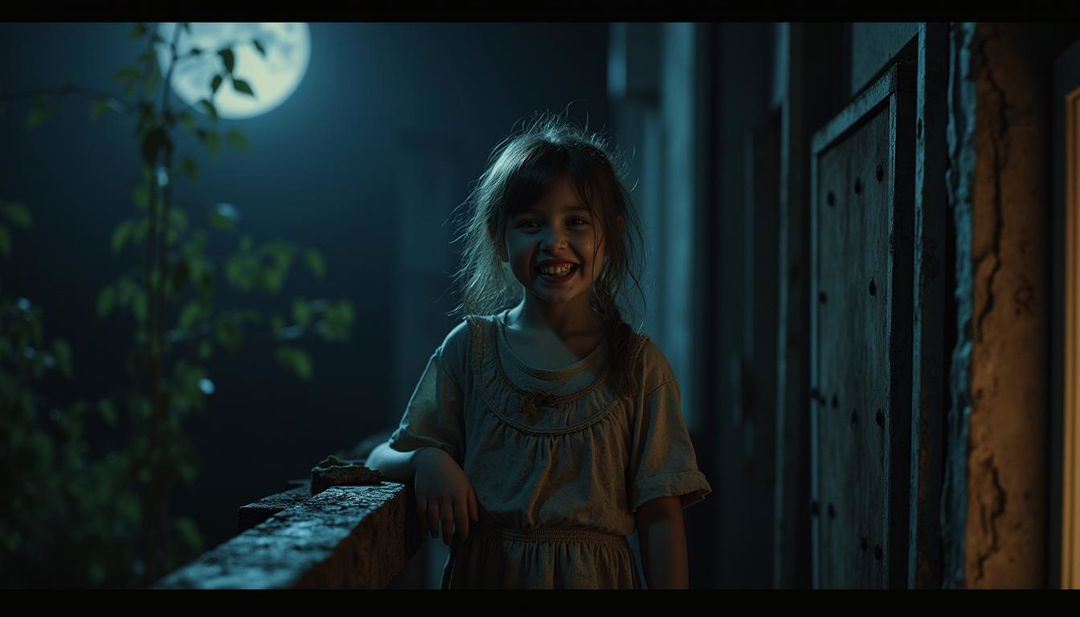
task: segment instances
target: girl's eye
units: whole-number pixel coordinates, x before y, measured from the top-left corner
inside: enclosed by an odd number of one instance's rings
[[[589,224],[589,221],[581,217],[575,217],[570,220],[571,224],[576,225],[585,225]]]
[[[537,221],[530,219],[526,219],[518,222],[517,227],[521,228],[532,229],[540,226]]]

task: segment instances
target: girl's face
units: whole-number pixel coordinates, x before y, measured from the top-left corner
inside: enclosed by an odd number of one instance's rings
[[[583,302],[587,308],[590,288],[601,274],[604,258],[604,248],[600,221],[591,214],[569,179],[565,177],[558,181],[532,206],[509,217],[505,233],[505,243],[501,258],[510,265],[515,277],[528,293],[545,304]]]

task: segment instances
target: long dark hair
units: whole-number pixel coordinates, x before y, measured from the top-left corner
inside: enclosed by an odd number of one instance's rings
[[[593,285],[590,304],[603,318],[609,353],[609,382],[620,395],[630,395],[638,385],[633,368],[633,353],[639,338],[634,329],[624,321],[619,303],[628,279],[635,285],[644,302],[640,281],[643,264],[641,253],[642,237],[631,199],[619,177],[623,174],[613,150],[601,135],[577,128],[559,116],[542,114],[494,149],[488,166],[459,210],[460,241],[464,242],[461,264],[454,277],[460,288],[461,301],[451,315],[493,314],[520,302],[522,291],[510,268],[499,256],[508,219],[517,212],[532,205],[562,178],[569,178],[594,219],[599,222],[607,259],[600,275]]]

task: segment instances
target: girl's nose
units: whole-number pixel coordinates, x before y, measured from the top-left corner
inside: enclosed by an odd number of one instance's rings
[[[552,229],[543,236],[541,248],[547,248],[553,250],[557,249],[566,244],[567,242],[564,231],[557,229]]]

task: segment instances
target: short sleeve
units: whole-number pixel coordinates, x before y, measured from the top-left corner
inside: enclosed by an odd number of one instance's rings
[[[402,452],[409,452],[424,447],[436,447],[445,451],[461,465],[464,453],[464,429],[462,411],[462,391],[453,371],[447,365],[448,358],[444,357],[445,343],[431,356],[407,405],[400,423],[387,442],[392,449]]]
[[[629,500],[634,513],[644,503],[659,497],[679,496],[683,509],[702,501],[711,491],[711,487],[698,467],[695,452],[680,408],[680,392],[677,382],[672,378],[646,392],[633,424],[632,447],[630,466]]]

